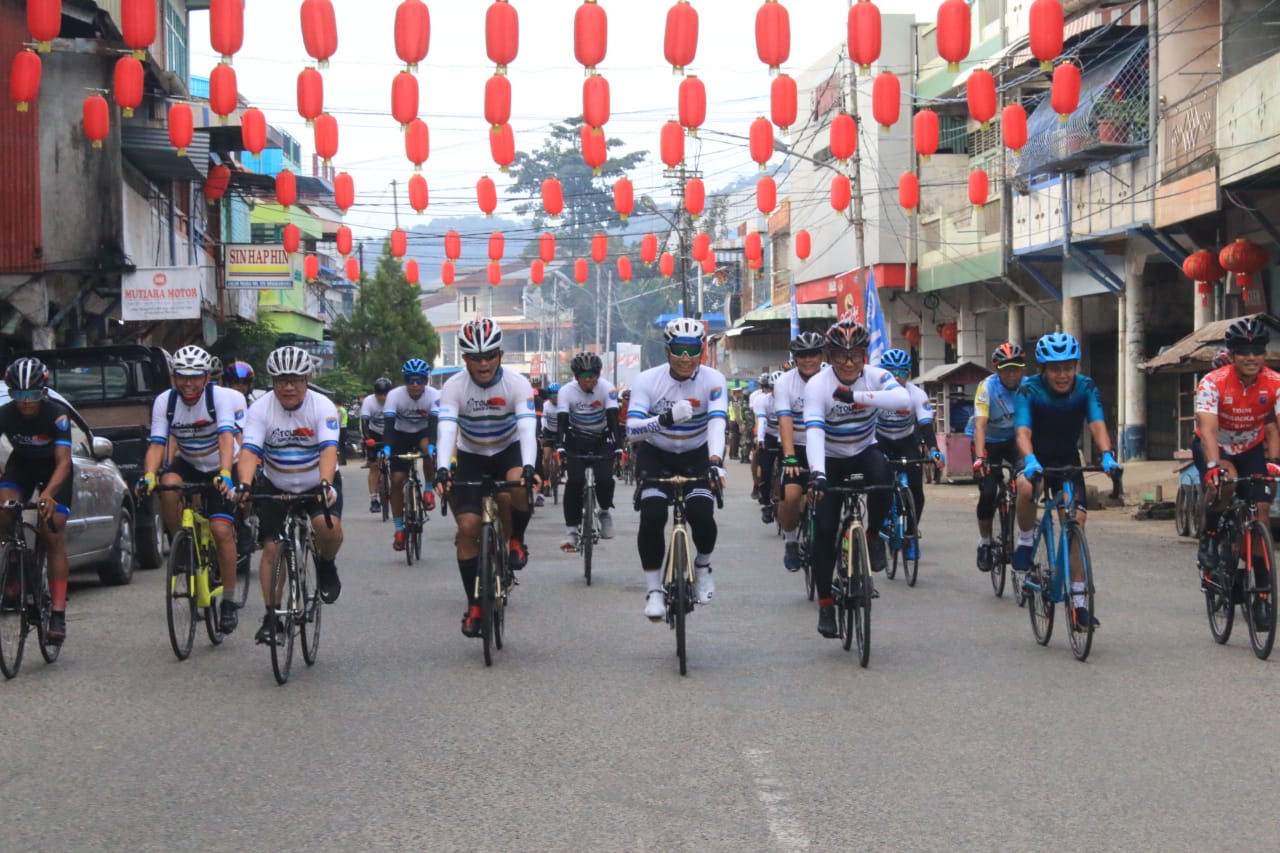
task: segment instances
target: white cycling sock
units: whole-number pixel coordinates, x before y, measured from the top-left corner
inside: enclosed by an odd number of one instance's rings
[[[578,533],[578,528],[574,526],[566,526],[566,535],[570,535]]]
[[[1082,607],[1086,606],[1085,596],[1083,594],[1086,585],[1082,582],[1071,582],[1071,588],[1073,593],[1072,598],[1073,607]]]
[[[798,528],[790,531],[784,531],[784,542],[787,544],[797,543],[798,539]]]
[[[699,569],[708,569],[710,572],[711,559],[711,555],[709,554],[698,553],[694,562],[695,567]]]
[[[991,545],[993,540],[991,536],[980,537],[980,545]]]
[[[662,573],[658,568],[653,570],[644,570],[646,581],[647,593],[662,590]]]
[[[1018,546],[1032,546],[1034,543],[1035,533],[1034,529],[1029,531],[1019,531],[1018,533],[1017,542]]]

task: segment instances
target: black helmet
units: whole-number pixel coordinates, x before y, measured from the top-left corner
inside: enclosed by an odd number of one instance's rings
[[[1258,316],[1239,318],[1228,327],[1224,337],[1225,344],[1228,349],[1233,351],[1240,347],[1256,345],[1266,346],[1270,339],[1270,331]]]
[[[592,372],[599,373],[602,368],[602,362],[599,356],[590,352],[580,352],[575,355],[571,363],[571,371],[576,376],[581,373],[586,372]]]
[[[825,342],[827,348],[833,350],[848,350],[866,348],[869,342],[869,336],[865,327],[854,320],[846,319],[833,324],[826,333]]]
[[[385,394],[389,393],[393,386],[392,381],[388,378],[384,377],[380,377],[373,382],[374,394]]]
[[[23,357],[10,364],[5,373],[4,378],[7,386],[12,390],[30,390],[43,389],[48,386],[48,370],[44,363],[35,357]]]
[[[824,345],[824,341],[823,337],[820,333],[812,331],[807,331],[797,335],[790,341],[789,348],[791,353],[809,352],[822,349]]]

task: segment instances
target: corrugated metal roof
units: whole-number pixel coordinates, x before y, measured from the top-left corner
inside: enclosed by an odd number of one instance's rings
[[[169,140],[167,129],[125,124],[122,128],[122,152],[129,161],[147,176],[154,179],[201,180],[207,175],[209,164],[209,138],[207,133],[196,132],[185,156],[179,157]]]

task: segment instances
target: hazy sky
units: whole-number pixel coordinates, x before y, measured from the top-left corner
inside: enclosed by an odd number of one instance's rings
[[[430,186],[430,208],[421,218],[408,207],[403,187],[414,170],[404,154],[402,133],[390,113],[391,80],[403,66],[395,55],[393,36],[396,0],[335,0],[339,48],[324,74],[326,110],[339,120],[340,146],[335,165],[354,174],[358,207],[348,219],[364,237],[392,228],[391,181],[400,181],[400,220],[403,228],[440,216],[477,213],[473,184],[484,173],[498,181],[501,199],[503,180],[490,156],[483,110],[484,83],[495,71],[486,55],[484,25],[487,0],[428,0],[432,23],[430,52],[419,70],[420,116],[430,127],[431,151],[423,170]],[[610,81],[612,114],[607,134],[624,139],[629,149],[648,149],[652,160],[632,174],[637,196],[669,197],[657,155],[660,124],[675,117],[679,81],[662,56],[667,1],[600,0],[609,20],[608,54],[599,69]],[[581,112],[582,69],[573,55],[573,18],[581,0],[512,0],[520,16],[520,49],[508,72],[513,90],[512,122],[518,151],[538,148],[550,124]],[[755,51],[754,20],[758,3],[735,0],[693,0],[701,21],[697,58],[688,70],[704,80],[708,93],[707,128],[745,135],[752,118],[769,112],[770,76]],[[241,96],[265,111],[269,122],[293,134],[302,144],[308,167],[313,135],[296,112],[296,74],[312,61],[303,48],[297,0],[246,0],[245,44],[234,60]],[[791,19],[792,50],[785,70],[795,76],[844,38],[849,0],[783,0]],[[702,169],[710,190],[753,167],[744,144],[708,135],[686,143],[690,166]],[[206,77],[218,60],[209,43],[207,13],[191,12],[191,74]],[[912,13],[931,20],[938,4],[924,0],[879,3],[883,13]],[[498,212],[510,211],[511,200],[502,200]]]

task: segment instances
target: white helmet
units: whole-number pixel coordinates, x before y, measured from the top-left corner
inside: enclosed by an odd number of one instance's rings
[[[309,376],[313,372],[314,366],[313,359],[307,351],[295,346],[283,346],[272,351],[267,360],[267,371],[273,377],[287,375]]]
[[[210,374],[212,367],[212,357],[207,351],[197,345],[187,345],[174,352],[171,369],[174,374],[185,376],[195,376]]]
[[[667,344],[702,344],[705,337],[706,328],[702,321],[691,318],[677,318],[668,322],[664,331],[664,339]]]
[[[780,370],[771,373],[768,378],[768,384],[771,386],[775,386],[785,373]]]
[[[500,348],[502,343],[502,330],[497,322],[487,317],[482,317],[468,322],[459,329],[458,336],[460,351],[465,354],[475,354],[491,352]]]

